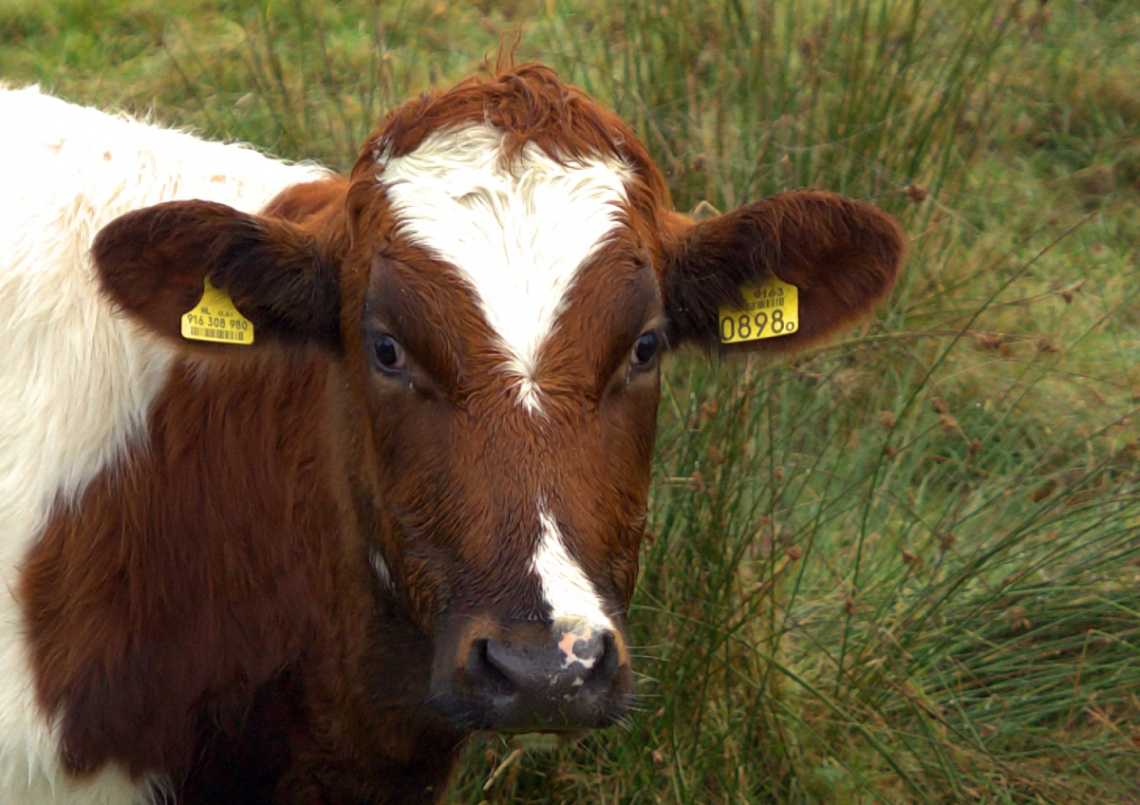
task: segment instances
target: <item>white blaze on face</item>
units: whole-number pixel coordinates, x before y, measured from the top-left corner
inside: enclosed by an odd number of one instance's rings
[[[503,158],[503,133],[486,123],[430,135],[412,154],[379,163],[377,179],[383,185],[402,232],[414,242],[455,266],[475,291],[485,317],[509,357],[502,369],[515,377],[519,402],[532,412],[542,410],[536,379],[540,347],[552,331],[579,268],[619,225],[619,211],[626,198],[625,183],[633,176],[630,169],[616,160],[599,157],[560,164],[530,142],[509,166]]]
[[[589,639],[595,631],[617,631],[603,609],[602,602],[593,585],[567,550],[554,518],[544,506],[539,506],[540,538],[531,566],[532,571],[538,576],[546,603],[551,607],[553,620],[558,624],[574,623],[574,640]],[[573,654],[573,641],[565,652],[569,660]]]

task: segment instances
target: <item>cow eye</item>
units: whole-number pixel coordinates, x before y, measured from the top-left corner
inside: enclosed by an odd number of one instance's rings
[[[406,368],[407,360],[403,347],[391,336],[387,334],[381,334],[374,338],[372,346],[372,362],[378,370],[387,374],[398,374]]]
[[[650,331],[642,334],[637,340],[631,352],[630,362],[636,369],[650,369],[654,364],[660,351],[661,339],[655,331]]]

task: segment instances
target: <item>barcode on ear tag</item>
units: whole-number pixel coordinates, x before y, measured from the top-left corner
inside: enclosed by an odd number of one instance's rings
[[[789,335],[797,331],[799,326],[798,311],[798,288],[771,276],[758,283],[749,283],[741,287],[741,294],[745,303],[743,308],[722,306],[719,311],[718,322],[721,343],[727,344],[747,342]]]
[[[249,345],[254,342],[254,328],[251,322],[240,313],[227,293],[213,286],[207,276],[204,281],[204,290],[203,295],[197,306],[181,316],[181,334],[185,339],[228,344]]]

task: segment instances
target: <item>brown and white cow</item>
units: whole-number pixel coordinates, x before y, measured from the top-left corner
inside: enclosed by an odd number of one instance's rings
[[[801,322],[792,335],[726,348],[787,351],[812,343],[871,311],[892,285],[905,245],[897,224],[869,204],[814,190],[782,194],[697,224],[673,212],[662,176],[626,125],[544,67],[524,66],[413,101],[387,116],[347,178],[65,104],[30,90],[0,92],[0,141],[8,168],[0,196],[0,787],[5,804],[139,803],[171,796],[179,803],[427,803],[439,800],[461,741],[472,730],[571,731],[610,724],[627,712],[632,692],[625,617],[639,567],[663,351],[690,342],[718,349],[717,309],[770,275],[798,287]],[[256,333],[251,346],[184,340],[180,320],[198,305],[207,280],[228,295]]]

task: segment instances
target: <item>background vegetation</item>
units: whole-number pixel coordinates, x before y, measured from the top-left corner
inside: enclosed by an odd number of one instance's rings
[[[555,0],[237,3],[220,0],[0,0],[0,77],[12,83],[39,82],[65,98],[144,113],[215,137],[251,141],[279,155],[345,167],[380,114],[415,93],[475,70],[523,25],[518,58],[545,60],[622,113],[668,173],[679,209],[725,209],[781,189],[816,185],[872,200],[901,218],[913,244],[907,274],[883,316],[825,350],[774,366],[676,355],[666,375],[651,527],[632,619],[641,673],[641,708],[625,725],[549,754],[519,756],[498,736],[475,740],[449,797],[455,803],[1140,802],[1140,13],[1137,2],[1002,0],[751,0]]]

